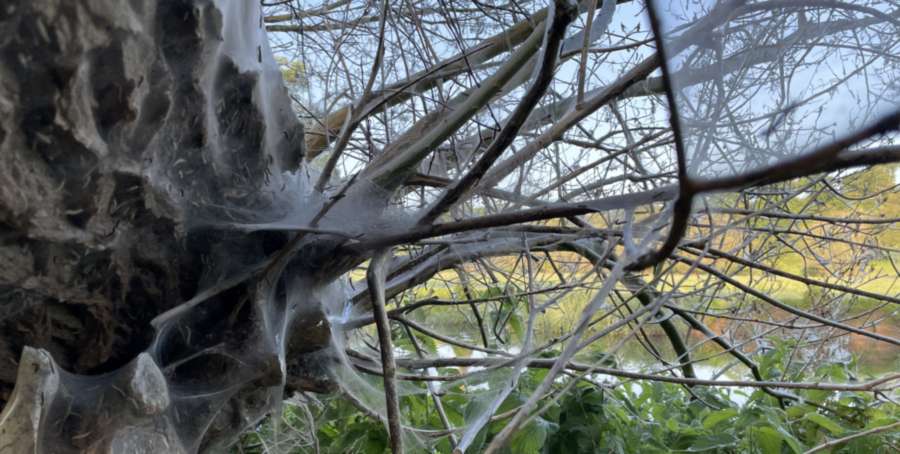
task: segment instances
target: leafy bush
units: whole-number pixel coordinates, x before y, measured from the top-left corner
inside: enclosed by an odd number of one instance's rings
[[[647,381],[605,382],[602,387],[597,385],[600,376],[577,382],[556,402],[545,401],[547,409],[516,434],[503,452],[513,454],[590,453],[658,453],[683,452],[785,454],[800,453],[827,441],[900,421],[900,407],[873,393],[800,390],[795,394],[802,400],[780,402],[762,390],[747,388],[726,389],[696,386],[689,389],[675,384]],[[315,452],[310,442],[304,445],[290,434],[299,433],[314,434],[321,453],[341,453],[380,454],[389,452],[387,435],[383,424],[354,407],[347,398],[334,397],[306,407],[287,404],[282,417],[280,439],[274,436],[270,420],[248,435],[236,452],[254,453],[275,452]],[[791,364],[789,343],[783,342],[757,358],[764,376],[774,379],[784,376],[796,381],[849,382],[856,380],[854,364],[825,364],[808,373]],[[856,438],[825,453],[895,453],[900,443],[900,433],[886,431],[874,435]],[[404,397],[401,407],[407,418],[417,426],[441,431],[443,427],[430,397],[425,392]],[[442,403],[449,420],[458,427],[481,403],[461,385],[446,390]],[[506,399],[497,414],[516,408],[524,402],[546,373],[544,369],[531,369],[524,374],[516,390]],[[501,418],[484,427],[468,452],[477,454],[504,426],[506,421]],[[434,441],[430,452],[449,453],[453,450],[447,436]],[[568,378],[557,383],[562,387],[575,378]],[[302,418],[308,408],[313,414]]]

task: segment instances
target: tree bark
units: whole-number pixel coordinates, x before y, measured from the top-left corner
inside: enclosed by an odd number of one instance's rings
[[[0,453],[47,452],[198,452],[228,445],[246,428],[256,423],[281,397],[282,389],[329,390],[332,385],[326,373],[330,330],[317,299],[308,295],[288,307],[251,298],[260,285],[249,279],[155,328],[150,321],[211,285],[272,253],[288,241],[284,233],[263,232],[239,234],[201,222],[272,203],[270,176],[302,170],[304,130],[291,111],[279,71],[268,50],[258,2],[214,0],[118,1],[28,0],[0,5],[0,408]],[[304,265],[289,265],[302,274],[314,256]],[[233,207],[228,213],[216,212],[214,207]],[[282,339],[274,333],[299,333]]]

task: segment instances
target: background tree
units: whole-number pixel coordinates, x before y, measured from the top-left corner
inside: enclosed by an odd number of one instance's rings
[[[592,398],[591,389],[622,393],[631,381],[682,384],[684,400],[715,408],[709,388],[752,388],[783,409],[801,409],[811,423],[828,414],[841,424],[798,441],[775,430],[776,448],[847,442],[898,427],[894,420],[871,427],[861,415],[893,404],[897,361],[867,379],[819,371],[815,364],[847,353],[851,343],[897,360],[897,251],[896,130],[900,121],[896,52],[900,9],[891,1],[842,2],[729,0],[716,2],[552,2],[338,1],[317,5],[295,2],[166,1],[143,5],[48,0],[0,6],[0,108],[1,198],[0,292],[0,400],[0,452],[197,452],[227,447],[294,392],[340,392],[363,414],[386,422],[392,451],[438,449],[493,452],[520,446],[565,446],[565,438],[548,440],[543,413],[573,393],[601,410],[617,407]],[[869,400],[851,403],[811,397],[835,391],[865,393]],[[644,349],[652,361],[629,363],[628,348]],[[422,421],[415,405],[429,405],[436,417]]]

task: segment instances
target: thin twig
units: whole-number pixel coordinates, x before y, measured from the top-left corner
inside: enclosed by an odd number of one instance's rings
[[[812,454],[839,446],[855,439],[873,435],[879,433],[891,431],[900,428],[900,420],[891,424],[870,429],[853,434],[824,443],[804,452],[804,454]]]
[[[372,303],[378,335],[383,372],[388,425],[391,447],[393,454],[402,454],[402,436],[400,418],[399,402],[397,393],[395,376],[396,372],[392,346],[390,325],[385,308],[385,295],[384,288],[387,262],[391,255],[390,248],[376,252],[370,262],[366,277]]]

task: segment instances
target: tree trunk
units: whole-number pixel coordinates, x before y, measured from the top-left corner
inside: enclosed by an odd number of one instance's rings
[[[210,287],[241,275],[283,247],[289,236],[269,231],[242,233],[225,227],[241,222],[258,222],[259,207],[278,208],[281,196],[271,188],[288,172],[302,172],[304,130],[292,113],[278,69],[268,50],[258,2],[222,0],[113,1],[23,0],[0,5],[0,325],[0,453],[49,452],[197,452],[226,446],[281,400],[282,389],[328,390],[332,386],[326,374],[330,332],[315,290],[325,288],[336,273],[323,273],[312,252],[302,264],[283,264],[299,278],[262,285],[257,278],[241,279],[209,298],[165,315],[152,326],[151,320]],[[327,251],[318,241],[314,250]]]

